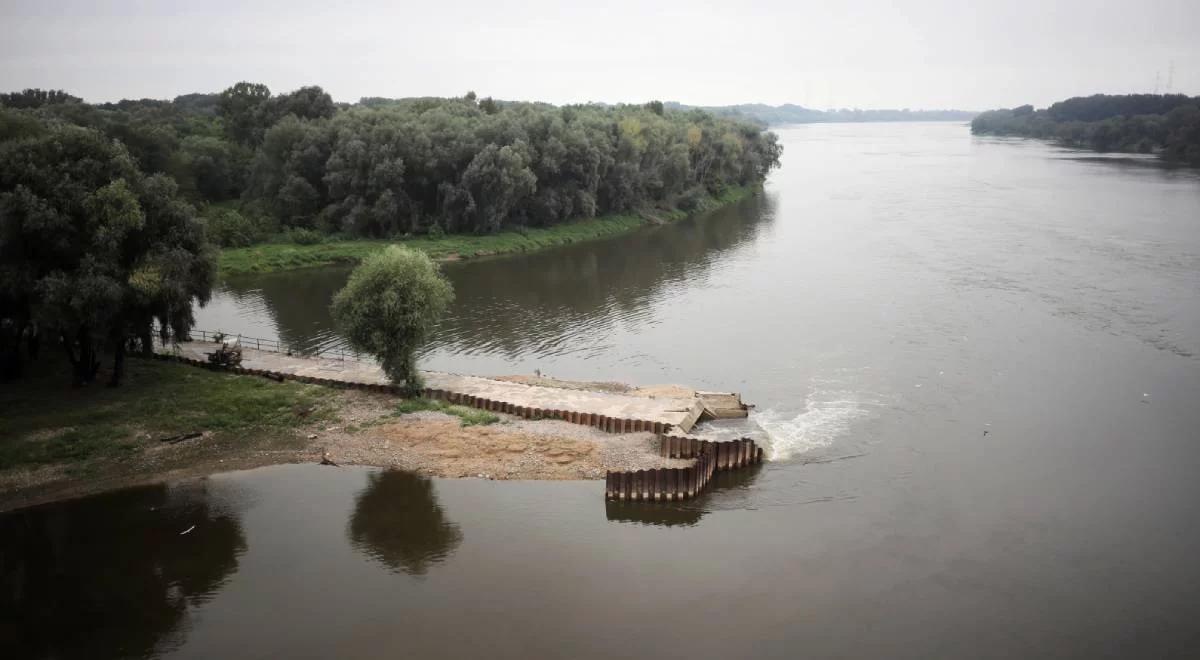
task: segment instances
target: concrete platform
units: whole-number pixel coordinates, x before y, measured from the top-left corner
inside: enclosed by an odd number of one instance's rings
[[[440,372],[422,372],[428,388],[515,406],[661,424],[685,432],[689,432],[705,412],[705,399],[711,399],[715,393],[705,393],[703,398],[697,393],[687,396],[652,396],[550,387]],[[300,356],[243,348],[242,369],[259,370],[287,376],[326,379],[343,383],[384,386],[390,383],[375,362]],[[170,347],[160,348],[159,352],[166,355],[176,355],[187,360],[207,362],[207,355],[219,347],[213,342],[193,341],[179,344],[177,353]],[[736,399],[736,395],[722,395],[720,408],[727,410],[740,405],[740,399],[733,403],[729,397]]]

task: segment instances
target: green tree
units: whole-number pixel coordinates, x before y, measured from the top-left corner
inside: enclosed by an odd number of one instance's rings
[[[140,337],[148,348],[152,324],[157,320],[168,334],[186,334],[192,325],[192,301],[206,302],[215,277],[215,256],[193,209],[178,198],[175,182],[162,174],[144,178],[123,146],[92,130],[56,124],[37,137],[0,143],[0,285],[0,317],[18,327],[33,323],[49,338],[61,338],[78,386],[96,378],[102,353],[108,350],[115,357],[111,385],[120,382],[126,343],[131,336]]]
[[[227,135],[235,141],[241,144],[254,146],[261,142],[263,134],[269,126],[267,119],[267,107],[271,99],[271,93],[266,85],[242,81],[221,92],[216,111],[224,121]]]
[[[23,109],[28,108],[36,108],[48,105],[67,103],[82,103],[82,99],[71,95],[62,90],[26,89],[20,92],[0,94],[0,106]]]
[[[516,145],[500,147],[489,145],[478,153],[462,175],[461,187],[468,193],[470,200],[470,226],[477,231],[494,232],[499,230],[512,211],[522,199],[536,191],[537,177],[530,171],[526,145],[520,141]]]
[[[335,295],[331,308],[332,316],[354,349],[373,354],[378,358],[384,371],[394,384],[403,384],[409,394],[418,393],[423,385],[415,364],[415,353],[453,299],[453,288],[425,253],[394,245],[369,257],[353,271],[345,287]]]

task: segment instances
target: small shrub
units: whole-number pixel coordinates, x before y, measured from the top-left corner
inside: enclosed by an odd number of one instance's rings
[[[288,243],[293,243],[299,245],[315,245],[324,242],[324,236],[315,230],[303,228],[290,228],[281,234],[282,241]]]
[[[232,209],[210,209],[206,214],[205,218],[208,234],[210,241],[221,247],[242,247],[250,245],[260,240],[260,232],[251,219]]]

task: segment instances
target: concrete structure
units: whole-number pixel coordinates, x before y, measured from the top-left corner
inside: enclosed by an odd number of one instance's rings
[[[550,387],[438,372],[422,372],[426,380],[425,395],[455,403],[532,418],[552,418],[593,426],[609,432],[651,431],[656,433],[687,432],[702,418],[719,418],[746,415],[746,407],[735,394],[691,392],[691,396],[652,396]],[[252,348],[256,341],[242,341],[242,363],[234,372],[336,386],[358,387],[376,391],[396,391],[377,364],[367,361],[302,356]],[[159,349],[159,356],[168,359],[172,358],[200,366],[209,366],[208,354],[218,349],[218,342],[192,341]]]

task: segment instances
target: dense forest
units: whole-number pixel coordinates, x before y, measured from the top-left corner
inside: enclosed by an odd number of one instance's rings
[[[1075,97],[1038,110],[1029,105],[981,113],[972,123],[972,133],[979,134],[1030,137],[1055,140],[1067,146],[1087,148],[1105,152],[1157,153],[1168,160],[1200,166],[1200,96],[1137,94],[1133,95],[1095,95],[1087,97]]]
[[[0,142],[36,136],[70,125],[91,129],[122,144],[143,174],[165,174],[177,183],[182,196],[200,208],[216,241],[225,246],[254,243],[282,233],[302,241],[321,235],[383,238],[425,232],[494,232],[503,228],[547,226],[571,219],[660,207],[687,210],[726,187],[760,182],[778,162],[781,150],[774,135],[749,122],[716,117],[701,111],[674,112],[655,102],[644,105],[555,107],[548,104],[499,102],[470,93],[461,98],[363,99],[355,105],[337,104],[318,86],[274,96],[264,84],[239,83],[219,94],[190,94],[168,101],[149,99],[92,105],[64,93],[36,90],[0,95]]]
[[[792,104],[774,106],[763,104],[749,104],[697,107],[668,102],[666,108],[683,111],[700,109],[718,116],[745,119],[765,125],[781,125],[806,123],[934,121],[968,121],[978,113],[962,110],[856,109],[834,109],[823,111]]]
[[[318,86],[275,95],[265,85],[241,82],[220,93],[90,104],[62,91],[29,90],[0,95],[0,380],[20,374],[24,357],[36,356],[40,337],[65,349],[77,385],[97,379],[101,354],[114,355],[111,383],[119,382],[126,349],[149,350],[152,326],[166,338],[186,335],[193,321],[192,302],[207,300],[216,275],[215,246],[240,246],[268,240],[307,243],[350,237],[385,238],[540,227],[603,214],[693,210],[730,187],[760,183],[779,162],[781,150],[775,136],[753,123],[703,112],[667,110],[662,103],[610,106],[502,102],[469,93],[460,98],[363,99],[357,104],[337,104]]]

